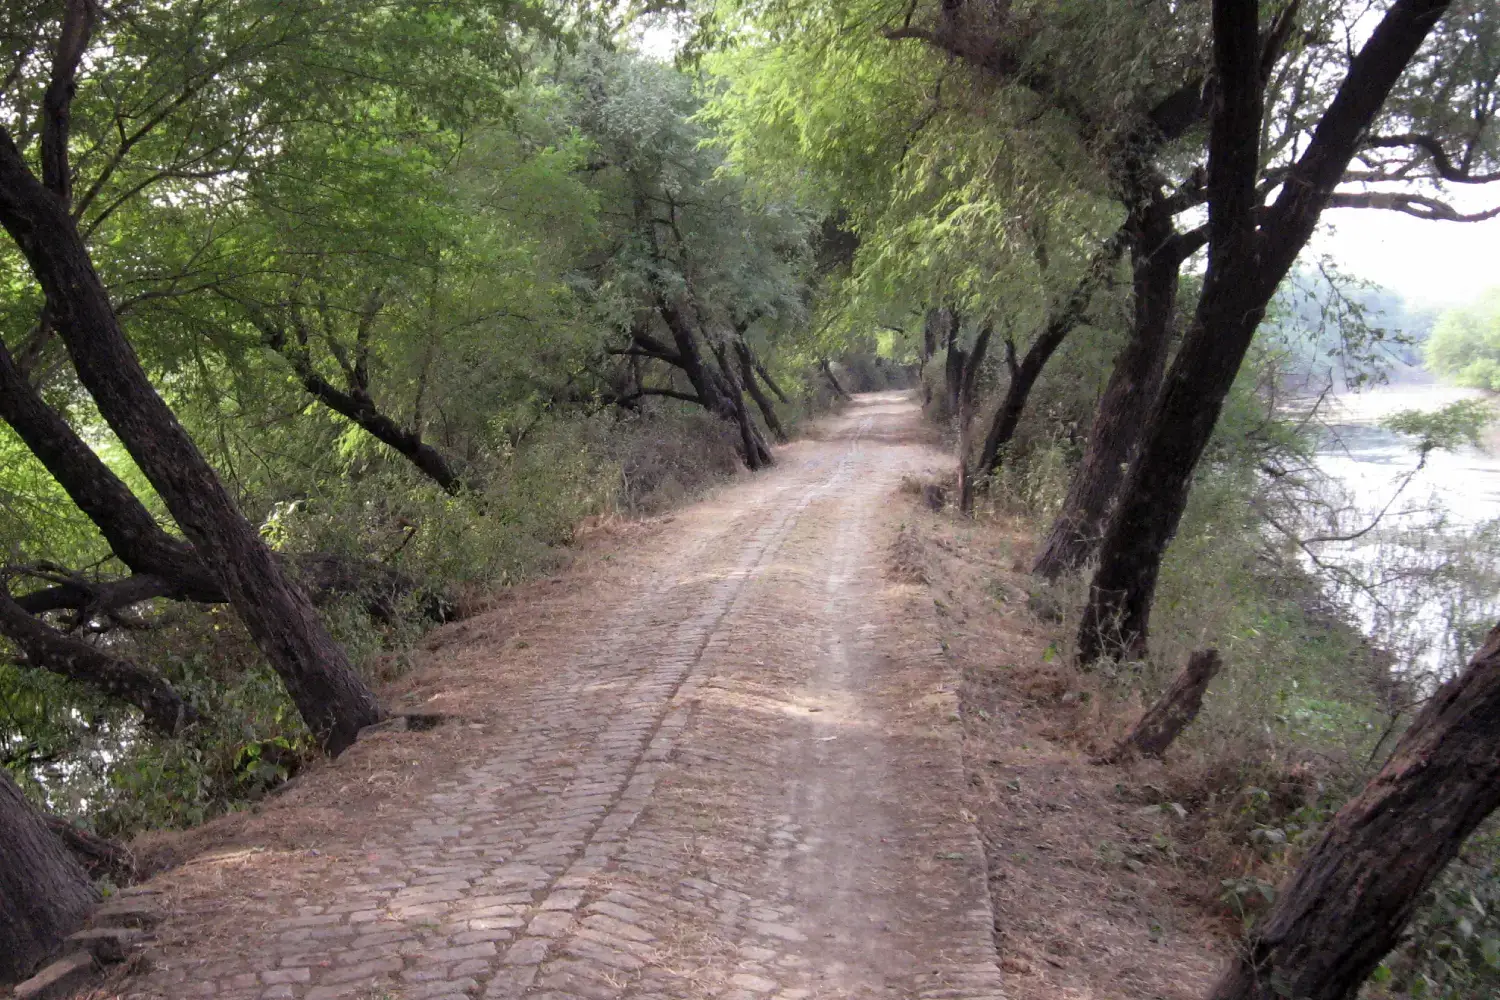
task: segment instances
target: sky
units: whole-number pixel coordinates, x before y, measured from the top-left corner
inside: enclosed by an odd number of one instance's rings
[[[1487,287],[1500,286],[1500,218],[1474,223],[1439,222],[1422,220],[1390,211],[1359,209],[1337,209],[1324,212],[1322,227],[1311,242],[1310,251],[1328,254],[1340,263],[1344,271],[1391,288],[1414,304],[1440,308],[1472,301]],[[1500,183],[1481,187],[1460,202],[1469,210],[1500,205]]]

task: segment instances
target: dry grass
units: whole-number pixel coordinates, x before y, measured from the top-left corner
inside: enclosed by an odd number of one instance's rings
[[[921,565],[935,603],[946,647],[964,671],[961,699],[969,793],[964,806],[975,815],[988,849],[1000,958],[1014,1000],[1118,998],[1195,998],[1204,995],[1236,935],[1216,900],[1220,877],[1214,861],[1197,851],[1198,817],[1157,806],[1189,779],[1194,766],[1142,761],[1100,767],[1089,760],[1117,739],[1141,712],[1140,701],[1111,695],[1054,651],[1067,648],[1057,624],[1041,621],[1028,608],[1027,562],[1032,541],[1018,522],[1002,519],[977,523],[925,510],[913,495],[907,524],[889,556],[892,574]]]

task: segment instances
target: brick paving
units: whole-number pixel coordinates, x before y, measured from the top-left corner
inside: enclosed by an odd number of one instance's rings
[[[151,969],[128,984],[128,997],[242,1000],[533,998],[715,998],[996,998],[1004,996],[995,958],[982,848],[957,804],[963,776],[952,678],[929,620],[930,597],[887,581],[883,563],[898,479],[936,457],[910,441],[914,408],[891,397],[865,397],[823,441],[792,446],[777,469],[736,489],[725,505],[684,510],[651,579],[634,598],[572,627],[578,638],[570,656],[470,746],[472,754],[411,801],[397,802],[303,889],[267,891],[235,940],[197,934],[190,914],[168,921]]]

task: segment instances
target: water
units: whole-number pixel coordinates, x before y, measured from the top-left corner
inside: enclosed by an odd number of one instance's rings
[[[1496,543],[1500,512],[1500,434],[1492,429],[1482,447],[1466,446],[1454,451],[1432,451],[1422,465],[1412,439],[1380,427],[1382,420],[1404,410],[1433,411],[1460,399],[1485,398],[1480,391],[1433,385],[1383,387],[1331,397],[1319,408],[1324,432],[1314,461],[1337,500],[1336,527],[1304,525],[1305,533],[1342,536],[1346,539],[1314,543],[1304,557],[1305,564],[1320,575],[1376,642],[1395,656],[1395,670],[1414,678],[1447,676],[1460,667],[1500,609],[1500,555]],[[1354,538],[1347,537],[1374,523],[1375,527]]]
[[[1426,386],[1391,386],[1331,397],[1323,406],[1324,439],[1316,457],[1320,470],[1346,487],[1356,503],[1367,511],[1378,511],[1392,491],[1419,461],[1411,439],[1380,427],[1382,420],[1404,410],[1433,411],[1460,400],[1486,398],[1482,391],[1432,385]],[[1457,451],[1434,451],[1403,493],[1406,497],[1441,503],[1453,524],[1471,526],[1500,517],[1500,454],[1492,453],[1493,442],[1487,441],[1484,448],[1465,447]]]

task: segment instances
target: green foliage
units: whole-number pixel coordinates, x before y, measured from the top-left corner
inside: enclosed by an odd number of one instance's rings
[[[1449,309],[1439,316],[1426,347],[1427,363],[1434,371],[1449,378],[1459,385],[1500,392],[1500,289],[1490,289],[1472,305]]]
[[[1461,853],[1426,894],[1402,946],[1384,960],[1380,973],[1372,978],[1372,996],[1427,998],[1431,1000],[1447,1000],[1492,995],[1500,988],[1500,840],[1492,823],[1471,838]]]

